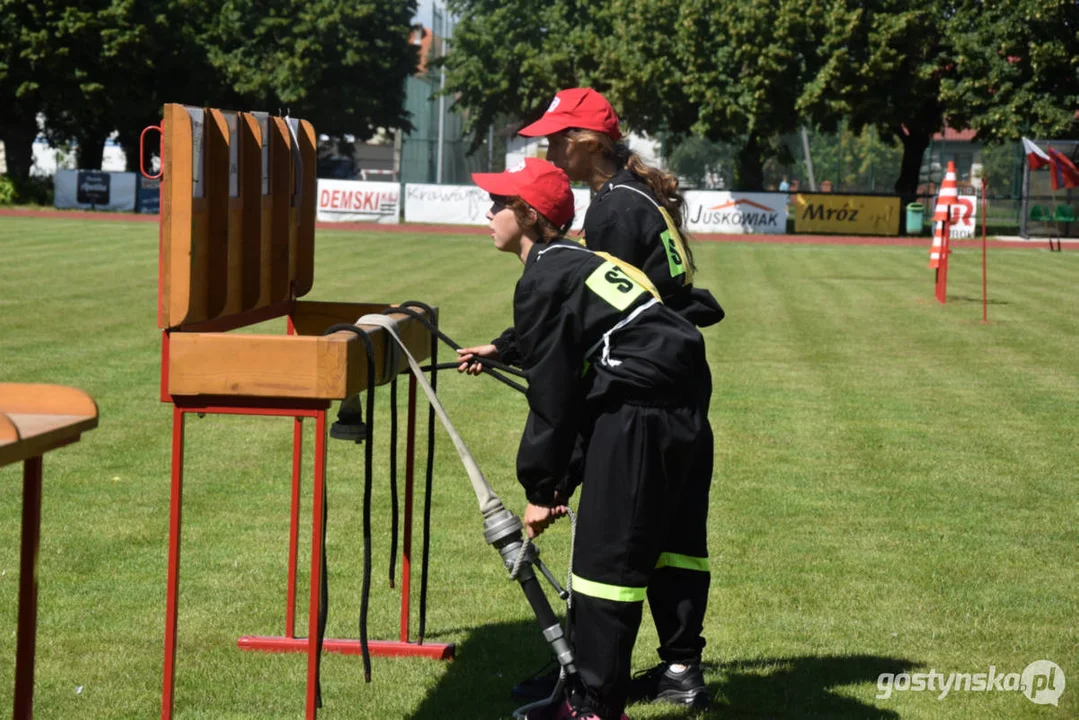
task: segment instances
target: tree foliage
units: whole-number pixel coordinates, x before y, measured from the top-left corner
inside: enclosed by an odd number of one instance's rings
[[[216,14],[206,51],[213,65],[234,91],[258,107],[286,110],[310,120],[320,132],[332,135],[351,134],[365,140],[379,127],[412,129],[404,106],[406,78],[417,70],[417,49],[408,40],[417,0],[364,0],[344,3],[332,0],[225,0]]]
[[[0,138],[5,144],[6,161],[11,175],[19,182],[24,182],[28,176],[32,160],[31,147],[38,130],[36,116],[42,105],[50,80],[63,77],[68,70],[64,53],[51,52],[49,45],[49,27],[61,13],[63,3],[57,2],[28,3],[21,0],[0,0],[0,107],[4,108],[0,116]]]
[[[698,109],[694,131],[711,139],[742,141],[735,186],[753,190],[763,187],[763,163],[767,159],[784,153],[785,148],[778,140],[782,135],[794,132],[799,124],[798,106],[802,89],[816,72],[821,59],[817,51],[818,38],[829,23],[841,22],[847,15],[841,3],[830,3],[823,0],[748,0],[719,7],[715,0],[689,0],[682,4],[676,43],[684,65],[688,100]]]
[[[900,140],[904,149],[899,176],[895,184],[896,193],[915,195],[922,157],[934,134],[944,128],[945,108],[941,98],[941,83],[956,72],[951,56],[948,19],[956,14],[953,0],[868,0],[849,16],[849,23],[834,25],[821,39],[820,53],[826,59],[817,75],[805,88],[799,108],[821,123],[847,116],[852,130],[858,134],[865,126],[874,125],[886,141]]]
[[[350,3],[286,0],[105,0],[0,0],[0,99],[6,110],[0,117],[0,140],[4,141],[11,174],[24,179],[29,170],[37,114],[44,113],[49,139],[55,143],[77,141],[80,167],[100,167],[103,141],[117,129],[131,165],[138,160],[138,137],[143,128],[159,121],[164,102],[220,107],[284,110],[309,118],[320,132],[368,137],[376,127],[410,127],[404,106],[404,82],[417,66],[416,48],[409,43],[410,22],[416,10],[415,0],[368,0]]]
[[[845,122],[856,137],[872,126],[888,148],[899,142],[904,150],[894,182],[898,193],[915,193],[922,156],[933,135],[948,121],[954,127],[970,126],[986,139],[1016,136],[1022,132],[1057,136],[1074,132],[1074,113],[1079,101],[1079,6],[1072,0],[741,0],[613,0],[600,4],[558,0],[538,8],[521,0],[455,0],[453,7],[463,18],[448,59],[448,89],[469,114],[470,128],[480,134],[501,110],[524,121],[541,111],[552,94],[563,87],[590,85],[608,96],[632,129],[695,136],[739,145],[737,184],[742,187],[761,187],[768,162],[788,160],[782,137],[805,123],[829,133]]]
[[[942,82],[941,97],[952,123],[976,130],[980,138],[989,141],[1016,140],[1024,135],[1040,137],[1074,137],[1077,133],[1075,113],[1079,105],[1079,5],[1073,0],[1016,0],[1006,3],[989,0],[969,0],[958,9],[950,34],[956,73]]]
[[[529,0],[450,0],[449,10],[459,16],[448,55],[441,63],[446,73],[446,86],[465,115],[465,128],[478,141],[499,116],[508,115],[522,124],[540,115],[556,92],[567,87],[589,85],[602,92],[608,92],[612,84],[599,72],[602,38],[611,30],[607,21],[611,11],[601,4],[564,0],[536,3]]]

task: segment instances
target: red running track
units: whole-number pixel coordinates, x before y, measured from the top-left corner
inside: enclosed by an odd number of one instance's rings
[[[696,241],[785,244],[887,246],[924,247],[928,250],[931,243],[931,237],[887,237],[792,234],[784,235],[692,233],[692,239]],[[317,229],[362,232],[452,234],[457,235],[488,235],[487,227],[455,225],[413,224],[339,223],[317,222]],[[0,217],[17,217],[152,223],[158,223],[159,215],[130,213],[9,208],[0,210]],[[1003,240],[990,240],[987,246],[995,248],[1026,248],[1045,249],[1045,239],[1025,241]],[[953,248],[981,248],[981,239],[951,241]]]

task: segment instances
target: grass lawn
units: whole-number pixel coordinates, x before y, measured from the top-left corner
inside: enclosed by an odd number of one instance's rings
[[[729,317],[706,333],[715,386],[711,415],[717,441],[709,527],[713,574],[705,655],[718,718],[1072,718],[1079,715],[1079,313],[1079,254],[1000,249],[990,254],[990,325],[981,325],[979,253],[954,252],[947,306],[934,303],[926,248],[699,243],[699,284],[714,289]],[[169,489],[170,407],[157,401],[160,342],[156,323],[157,230],[155,225],[0,217],[0,381],[52,382],[85,388],[100,404],[100,426],[74,446],[46,455],[35,710],[39,719],[153,718],[160,714]],[[291,423],[285,419],[210,416],[188,419],[176,718],[297,718],[303,714],[306,657],[239,652],[234,641],[242,634],[280,635],[284,627]],[[365,685],[359,658],[327,655],[323,663],[324,718],[500,718],[511,713],[510,685],[544,663],[544,646],[523,598],[483,540],[480,516],[463,470],[440,428],[433,501],[428,640],[458,643],[454,662],[374,658],[373,683]],[[519,262],[490,248],[487,237],[319,231],[313,300],[389,302],[417,299],[440,306],[445,332],[463,343],[486,341],[507,325]],[[523,398],[490,379],[444,374],[439,387],[449,412],[509,508],[525,505],[513,474],[515,449],[527,410]],[[330,637],[356,637],[361,579],[362,449],[332,440],[329,447]],[[1034,704],[1019,692],[900,692],[878,699],[879,673],[1017,673],[1042,658],[1058,664],[1070,682],[1057,707]],[[22,470],[0,469],[0,714],[12,707]],[[398,594],[389,588],[388,391],[380,387],[377,421],[371,638],[397,636]],[[566,568],[570,529],[563,523],[539,540],[546,560],[561,576]],[[646,617],[634,661],[640,669],[654,664],[655,631]],[[632,718],[682,718],[678,709],[632,706]],[[420,480],[427,413],[421,412]],[[313,428],[306,422],[308,470]],[[307,628],[303,601],[297,627]]]

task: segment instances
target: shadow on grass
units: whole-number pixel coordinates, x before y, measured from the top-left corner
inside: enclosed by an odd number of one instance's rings
[[[980,297],[953,295],[948,294],[947,297],[947,301],[957,302],[982,303],[983,299]],[[1011,304],[1007,301],[1002,300],[986,299],[986,305],[1006,305]]]
[[[881,673],[901,673],[919,665],[903,659],[864,655],[842,656],[773,658],[748,661],[734,661],[706,669],[713,703],[712,710],[692,716],[680,708],[647,711],[649,720],[675,720],[681,718],[851,718],[885,720],[897,719],[899,714],[835,693],[835,689],[846,685],[874,683]],[[517,704],[510,697],[510,689],[516,682],[536,672],[550,655],[535,623],[528,621],[490,625],[473,630],[457,647],[456,658],[411,717],[417,720],[444,720],[450,718],[485,720],[510,717]],[[632,705],[627,711],[634,716]]]
[[[900,282],[904,283],[909,282],[910,278],[904,275],[884,276],[878,276],[856,275],[852,274],[846,275],[833,275],[809,277],[805,279],[813,279],[829,281],[873,282]]]
[[[898,673],[908,671],[919,664],[908,660],[868,655],[809,656],[726,662],[718,671],[713,669],[712,676],[718,679],[708,684],[716,709],[709,716],[728,718],[852,718],[886,720],[900,717],[897,713],[879,708],[836,693],[835,689],[842,686],[875,682],[881,673]],[[662,716],[666,720],[684,716],[671,714]]]
[[[512,717],[513,710],[519,705],[509,697],[512,686],[522,679],[537,672],[551,655],[534,620],[508,623],[498,623],[472,629],[465,640],[457,644],[455,657],[436,686],[430,691],[411,718],[415,720],[445,720],[449,718],[465,720],[490,720]]]

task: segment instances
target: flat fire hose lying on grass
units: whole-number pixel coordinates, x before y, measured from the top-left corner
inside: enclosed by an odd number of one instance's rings
[[[535,615],[543,633],[562,669],[560,680],[550,698],[520,708],[514,713],[515,717],[525,717],[530,710],[537,709],[559,701],[566,679],[577,675],[572,648],[536,576],[535,568],[539,568],[563,598],[568,597],[539,558],[538,549],[523,537],[521,520],[505,507],[486,479],[461,437],[452,424],[434,391],[424,376],[424,371],[398,336],[394,321],[386,315],[365,315],[355,322],[355,326],[372,325],[384,328],[407,359],[413,373],[450,437],[463,463],[472,485],[484,520],[484,539],[497,550],[512,578],[519,583]]]

